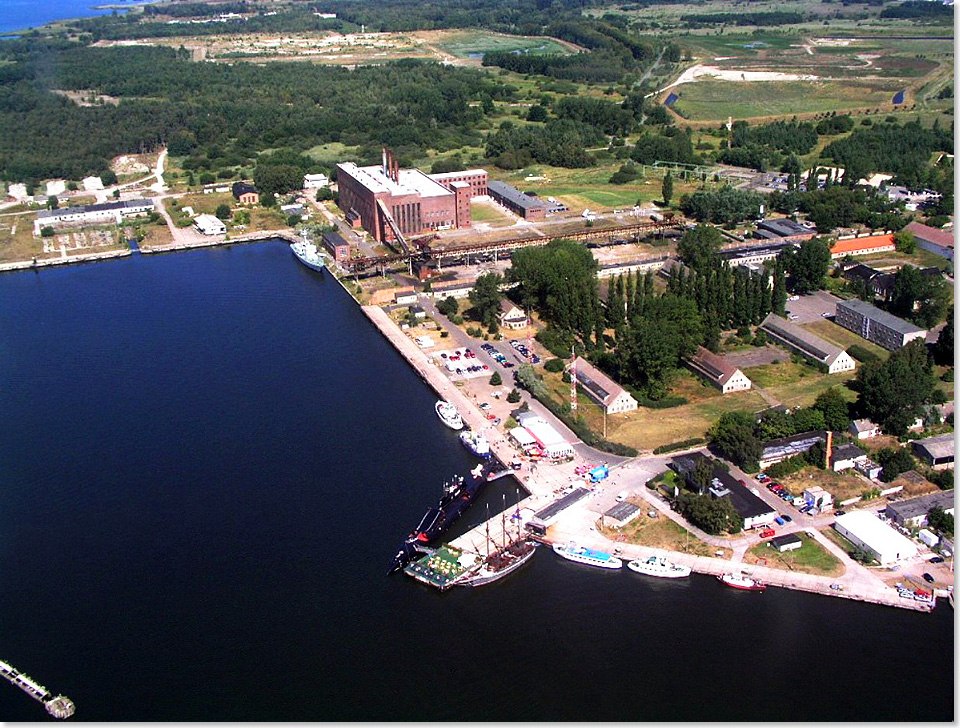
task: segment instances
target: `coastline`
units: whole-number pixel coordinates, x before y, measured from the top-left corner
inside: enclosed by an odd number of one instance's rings
[[[726,559],[688,554],[632,544],[616,543],[600,536],[590,526],[588,536],[581,531],[571,531],[555,526],[557,532],[551,538],[537,539],[549,543],[578,540],[582,545],[601,550],[619,549],[624,560],[668,553],[670,559],[700,574],[714,576],[737,570],[760,579],[767,585],[921,612],[931,612],[936,605],[936,594],[933,603],[902,599],[892,587],[870,588],[866,585],[846,583],[840,590],[832,586],[845,579],[797,572],[791,572],[760,565],[745,565]],[[441,397],[454,404],[471,429],[486,431],[489,425],[483,413],[388,316],[379,306],[361,306],[361,310],[425,383]],[[558,472],[551,472],[556,465],[538,469],[536,478],[529,476],[525,479],[516,474],[530,495],[518,503],[518,509],[536,511],[554,501],[554,485],[566,486],[568,481]],[[469,551],[474,550],[472,544],[483,540],[487,523],[483,523],[453,541],[450,544]],[[492,450],[506,463],[517,455],[500,432],[488,436]],[[662,516],[675,516],[665,504],[648,496],[649,504],[659,510]],[[500,534],[499,514],[489,520],[491,534]],[[819,534],[818,542],[826,538]]]

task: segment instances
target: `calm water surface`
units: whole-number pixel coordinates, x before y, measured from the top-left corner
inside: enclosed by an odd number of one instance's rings
[[[466,473],[474,462],[432,412],[434,397],[331,278],[299,267],[284,243],[265,244],[0,275],[0,657],[76,701],[78,720],[563,720],[953,720],[953,612],[944,601],[930,616],[776,589],[760,594],[736,592],[705,576],[668,584],[627,572],[607,573],[559,560],[545,550],[504,583],[440,595],[407,578],[384,575],[396,547],[452,473]],[[0,720],[42,720],[43,708],[10,685],[0,684]],[[514,487],[501,480],[484,494],[496,506]],[[464,528],[482,518],[483,504],[469,511]]]
[[[59,20],[112,14],[114,9],[98,9],[97,6],[110,4],[117,6],[138,4],[129,0],[0,0],[0,33],[3,33],[37,27],[47,23]],[[116,11],[123,13],[123,8]]]

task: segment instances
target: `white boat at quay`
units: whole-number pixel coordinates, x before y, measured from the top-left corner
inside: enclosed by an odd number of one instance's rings
[[[553,544],[553,551],[564,558],[575,562],[602,568],[615,569],[621,568],[623,564],[621,559],[608,553],[594,550],[572,542],[566,545]]]
[[[326,263],[324,254],[319,250],[315,244],[303,240],[299,242],[290,244],[290,248],[298,260],[307,267],[314,270],[320,271],[324,270]]]
[[[463,430],[460,435],[460,439],[463,445],[475,455],[482,458],[486,458],[490,456],[490,451],[489,442],[481,433],[470,430]]]
[[[678,565],[671,562],[664,557],[654,555],[645,560],[638,559],[628,562],[627,567],[631,570],[639,573],[657,577],[672,578],[677,578],[689,576],[691,572],[690,567]]]
[[[444,424],[454,430],[461,430],[464,425],[461,416],[455,406],[444,400],[438,400],[434,406],[438,416]]]
[[[726,585],[737,589],[751,591],[761,591],[765,589],[765,584],[740,573],[729,573],[718,576],[719,580]]]

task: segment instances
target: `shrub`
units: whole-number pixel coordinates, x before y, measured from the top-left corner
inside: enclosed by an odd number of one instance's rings
[[[653,450],[653,454],[663,454],[695,446],[706,442],[705,438],[697,437],[672,443],[658,447]]]
[[[498,386],[502,384],[502,378],[499,372],[495,371],[492,375],[489,380],[489,384],[492,386]]]
[[[446,338],[449,336],[449,332],[445,330],[441,330],[440,335],[441,338]]]
[[[564,369],[564,365],[563,361],[559,358],[548,359],[544,364],[544,369],[549,372],[556,373],[562,372]]]
[[[508,394],[506,398],[507,402],[513,404],[517,403],[521,400],[521,396],[519,391],[514,387]]]
[[[41,228],[41,237],[46,238],[52,237],[54,234],[54,228],[50,226],[45,226]]]
[[[688,403],[687,399],[681,396],[668,396],[658,399],[651,399],[645,396],[633,393],[635,398],[640,406],[653,409],[665,409],[683,405]]]

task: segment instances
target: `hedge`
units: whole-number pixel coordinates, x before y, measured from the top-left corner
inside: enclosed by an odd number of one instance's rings
[[[857,344],[847,347],[847,353],[852,357],[863,363],[867,363],[879,361],[880,357],[862,346]]]
[[[660,399],[654,400],[642,395],[638,396],[634,395],[639,405],[646,408],[657,409],[665,409],[684,405],[688,403],[687,399],[681,396],[666,396]]]
[[[658,447],[653,450],[653,454],[662,454],[688,448],[697,445],[703,444],[706,442],[705,438],[697,437],[668,444]]]

